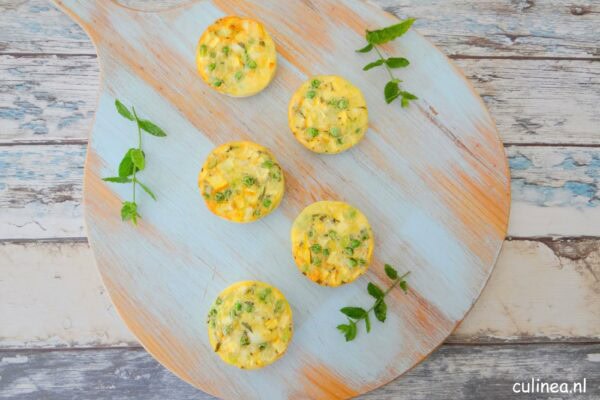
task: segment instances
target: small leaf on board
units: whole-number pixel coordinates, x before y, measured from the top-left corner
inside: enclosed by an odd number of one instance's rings
[[[119,165],[119,167],[118,172],[120,177],[128,177],[132,175],[134,171],[134,166],[133,162],[131,158],[131,152],[136,149],[130,148],[126,153],[123,158]]]
[[[380,289],[377,285],[373,283],[369,283],[368,286],[368,293],[376,299],[380,299],[380,298],[384,297],[384,293],[382,289]]]
[[[152,199],[156,201],[157,199],[156,195],[150,190],[150,188],[138,180],[136,178],[136,183],[140,185],[140,186]]]
[[[347,316],[354,319],[359,319],[363,318],[366,314],[367,312],[363,308],[357,307],[345,307],[340,310],[340,311]]]
[[[367,64],[363,69],[363,71],[368,71],[376,67],[380,66],[384,64],[384,60],[381,59],[374,62]]]
[[[412,17],[395,25],[390,26],[385,28],[373,31],[367,31],[366,36],[367,41],[371,44],[376,45],[384,44],[397,38],[403,35],[408,31],[415,21]]]
[[[367,53],[371,51],[374,47],[373,45],[369,43],[368,45],[363,48],[356,50],[356,52],[361,53]]]
[[[129,183],[133,181],[128,177],[108,177],[101,179],[104,181],[114,183]]]
[[[148,120],[139,119],[138,122],[141,129],[154,136],[160,137],[164,137],[168,135],[159,127],[150,121]]]
[[[406,58],[390,58],[386,60],[385,61],[386,65],[391,68],[403,68],[407,67],[410,63]]]
[[[385,322],[387,314],[387,305],[384,300],[380,300],[376,305],[374,309],[375,315],[377,319],[381,322]]]
[[[386,275],[391,279],[397,279],[398,275],[398,272],[389,264],[385,264],[384,268],[385,270]]]
[[[115,106],[119,114],[125,118],[131,121],[135,119],[133,115],[126,106],[121,103],[117,98],[115,101]]]
[[[139,171],[143,170],[145,167],[145,157],[143,152],[139,149],[132,149],[131,148],[130,153],[131,160],[133,164],[137,169]]]

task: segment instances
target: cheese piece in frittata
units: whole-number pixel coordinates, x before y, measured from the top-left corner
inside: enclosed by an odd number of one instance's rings
[[[362,140],[368,128],[368,111],[366,102],[360,90],[345,79],[338,76],[316,76],[302,85],[293,96],[289,104],[288,113],[289,126],[297,140],[310,150],[319,153],[335,154],[346,150],[352,147]]]
[[[291,340],[293,333],[292,311],[285,297],[277,288],[265,283],[253,281],[244,281],[233,284],[220,293],[210,309],[207,322],[208,326],[209,341],[214,351],[227,363],[242,369],[254,369],[266,366],[274,362],[284,354]]]
[[[256,94],[268,86],[275,74],[277,63],[275,44],[261,23],[252,19],[230,16],[218,20],[203,33],[198,44],[196,61],[199,74],[210,87],[222,93],[236,97],[246,97]]]
[[[371,260],[374,243],[372,230],[366,217],[357,209],[343,202],[327,201],[320,201],[312,204],[304,209],[294,221],[291,232],[292,250],[294,259],[301,272],[314,282],[326,286],[337,286],[354,281],[358,277],[367,271]]]

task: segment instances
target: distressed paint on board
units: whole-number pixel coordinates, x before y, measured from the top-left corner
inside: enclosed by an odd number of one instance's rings
[[[592,236],[600,236],[600,208],[597,204],[596,195],[600,190],[600,152],[593,147],[508,146],[506,150],[511,169],[512,203],[508,235],[518,238]],[[84,144],[62,145],[13,145],[0,147],[0,172],[0,206],[9,212],[0,213],[0,239],[29,239],[86,237],[83,225],[82,193],[83,189],[83,164],[86,150]],[[38,160],[53,160],[43,165]],[[124,125],[128,136],[130,126]],[[27,180],[21,180],[19,176],[26,176]]]
[[[586,377],[586,394],[570,394],[564,398],[580,400],[595,399],[600,391],[600,367],[600,344],[572,344],[536,345],[532,344],[512,346],[443,346],[426,361],[388,385],[357,399],[364,400],[447,400],[450,392],[453,399],[470,400],[513,398],[512,387],[515,382],[522,382],[535,377],[548,382],[581,382]],[[128,400],[134,398],[149,400],[175,399],[180,400],[213,400],[212,396],[198,392],[169,373],[141,349],[106,349],[102,350],[66,351],[0,351],[0,376],[2,376],[4,400],[63,400],[85,396],[98,400]],[[528,398],[525,393],[515,398]]]
[[[383,105],[384,76],[360,71],[367,58],[347,50],[361,46],[364,28],[391,24],[397,20],[366,3],[327,1],[312,4],[292,2],[203,1],[162,14],[139,14],[105,1],[88,3],[71,0],[56,2],[79,21],[96,43],[104,79],[87,160],[84,192],[89,236],[100,270],[116,308],[147,350],[183,379],[218,397],[274,398],[304,395],[303,383],[316,373],[328,377],[330,384],[313,388],[312,397],[343,398],[378,387],[414,366],[441,343],[471,307],[488,278],[506,231],[509,203],[509,181],[507,163],[493,123],[479,97],[444,56],[414,31],[385,49],[406,55],[418,66],[403,71],[407,90],[416,91],[422,100],[408,111]],[[377,237],[376,260],[369,278],[380,281],[382,260],[413,266],[410,295],[393,294],[389,303],[398,309],[377,332],[378,348],[371,347],[375,334],[360,336],[350,350],[330,323],[342,303],[368,301],[363,288],[366,281],[335,290],[317,287],[284,266],[292,267],[287,238],[291,219],[310,201],[335,198],[349,201],[368,215]],[[223,287],[239,279],[259,277],[280,287],[294,307],[296,335],[287,355],[274,366],[250,373],[235,370],[215,360],[204,332],[204,316],[212,299]],[[289,184],[286,198],[279,211],[255,224],[240,226],[216,219],[203,207],[194,181],[201,162],[215,144],[239,138],[254,140],[271,148],[281,161]],[[276,39],[280,56],[278,76],[266,91],[250,99],[230,99],[211,92],[195,75],[193,58],[197,38],[211,21],[226,14],[241,14],[261,18]],[[356,150],[332,157],[320,157],[300,149],[288,132],[285,107],[292,91],[311,74],[336,72],[363,88],[371,113],[371,132]],[[156,188],[160,203],[142,202],[140,212],[144,218],[138,228],[122,223],[117,216],[120,200],[129,194],[128,188],[105,184],[99,179],[110,174],[134,138],[122,133],[132,129],[113,109],[114,97],[135,105],[142,117],[150,117],[170,134],[166,142],[146,139],[144,147],[150,162],[143,175]],[[436,250],[447,257],[433,256],[424,243],[426,229],[435,239]],[[312,21],[324,34],[317,36],[305,28],[305,21]],[[421,134],[399,137],[398,131],[415,131]],[[434,174],[441,185],[423,179]],[[352,171],[352,185],[346,185],[348,171]],[[466,202],[470,207],[457,207],[457,200]]]
[[[591,58],[600,59],[600,49],[597,40],[600,28],[597,22],[600,5],[592,0],[573,1],[569,0],[546,0],[542,1],[522,0],[506,1],[478,0],[475,7],[472,0],[432,0],[424,1],[402,0],[371,0],[375,4],[401,17],[411,16],[417,18],[416,26],[419,31],[451,55],[483,57],[540,57]],[[86,35],[45,0],[10,0],[0,3],[0,25],[4,28],[0,35],[0,52],[19,53],[80,54],[95,54],[94,50]],[[118,0],[124,4],[142,9],[162,9],[177,4],[189,3],[194,0]]]

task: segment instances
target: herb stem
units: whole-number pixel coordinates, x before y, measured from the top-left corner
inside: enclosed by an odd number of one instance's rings
[[[386,290],[384,292],[383,296],[375,302],[375,303],[372,307],[367,310],[367,314],[368,314],[374,310],[378,305],[389,293],[391,291],[411,273],[411,271],[409,271],[404,274],[396,279],[390,287]],[[358,321],[365,319],[366,315],[357,320]]]
[[[137,115],[136,111],[134,106],[132,106],[132,110],[135,118],[138,131],[138,149],[141,150],[142,148],[142,134],[138,116]],[[133,201],[135,204],[136,200],[136,183],[137,185],[136,173],[137,169],[134,165],[133,172],[132,184],[133,188]]]
[[[384,56],[380,50],[376,45],[373,45],[373,47],[376,51],[380,58],[380,59],[384,61],[383,65],[384,65],[389,75],[391,80],[395,80],[398,79],[394,76],[392,71],[385,61],[386,60]]]

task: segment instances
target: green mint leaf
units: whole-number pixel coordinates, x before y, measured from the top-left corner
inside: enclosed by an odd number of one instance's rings
[[[129,183],[133,181],[128,177],[106,177],[108,178],[103,178],[103,181],[115,183]]]
[[[384,60],[382,59],[381,59],[374,62],[367,64],[363,69],[363,71],[368,71],[376,67],[380,66],[384,64]]]
[[[131,160],[133,164],[137,169],[139,171],[143,170],[145,167],[145,156],[142,150],[138,149],[131,149],[129,153],[130,155]]]
[[[136,178],[136,183],[140,185],[140,186],[152,199],[156,201],[157,199],[156,195],[151,191],[149,187],[144,184],[137,179]]]
[[[365,318],[366,329],[367,333],[370,333],[371,329],[371,325],[369,315],[367,314]]]
[[[148,120],[139,119],[138,122],[141,129],[154,136],[160,137],[164,137],[168,135],[159,127],[150,121]]]
[[[415,21],[415,18],[410,18],[397,24],[381,29],[373,31],[367,31],[366,36],[367,42],[373,45],[378,45],[386,43],[391,41],[403,35],[408,31]]]
[[[374,309],[374,312],[377,319],[381,322],[385,322],[387,314],[387,306],[385,302],[386,301],[381,300],[379,301],[378,301]]]
[[[340,311],[347,316],[354,319],[360,319],[364,317],[367,313],[363,308],[357,307],[345,307],[340,310]]]
[[[350,322],[348,330],[345,335],[345,338],[347,342],[355,339],[357,334],[357,327],[355,322],[351,321],[348,322]]]
[[[400,287],[404,292],[406,294],[408,290],[408,286],[406,281],[404,280],[402,280],[399,284]]]
[[[409,105],[409,100],[403,97],[402,99],[401,97],[401,104],[402,108],[407,108]]]
[[[372,283],[369,283],[368,286],[368,293],[376,299],[378,300],[384,297],[384,292],[376,285]]]
[[[131,121],[135,119],[134,117],[127,107],[121,103],[117,98],[115,101],[115,106],[119,114],[125,118]]]
[[[137,224],[137,218],[141,216],[137,213],[137,204],[134,202],[125,201],[123,204],[121,211],[121,216],[123,221],[127,221],[130,220],[135,224]]]
[[[385,61],[386,65],[391,68],[403,68],[407,67],[410,63],[406,58],[390,58],[386,60]]]
[[[402,97],[408,100],[418,100],[418,97],[411,93],[406,91],[401,91],[401,93]]]
[[[120,177],[128,177],[132,175],[134,171],[134,166],[133,162],[131,158],[131,152],[136,149],[132,148],[127,151],[119,165],[119,167],[118,172]]]
[[[363,48],[356,50],[356,52],[361,53],[366,53],[370,52],[374,48],[373,44],[369,43],[368,45]]]
[[[348,331],[350,329],[350,325],[346,324],[341,324],[337,326],[337,328],[341,333],[345,335]]]
[[[398,273],[391,265],[387,264],[386,263],[384,267],[386,275],[391,279],[397,279],[398,275]]]
[[[398,83],[396,80],[390,80],[386,85],[384,91],[385,99],[388,104],[389,104],[394,101],[394,100],[400,96],[400,91]]]

